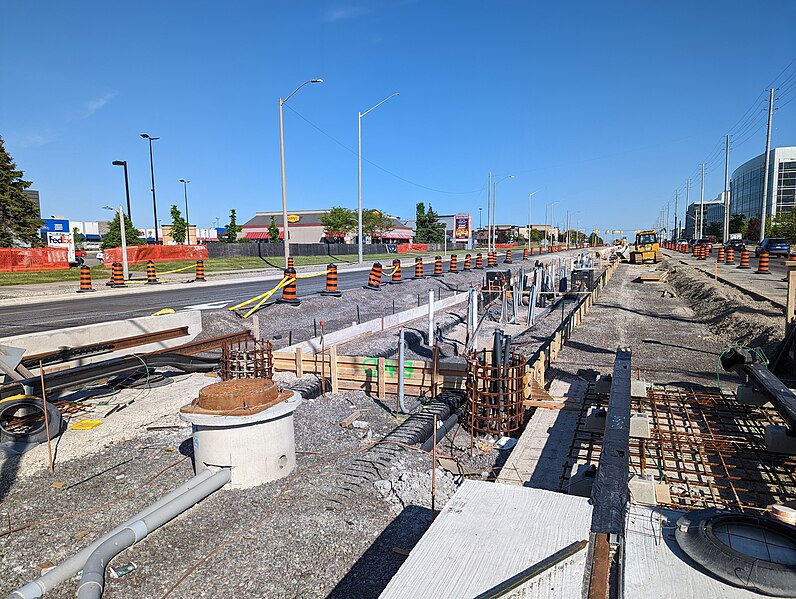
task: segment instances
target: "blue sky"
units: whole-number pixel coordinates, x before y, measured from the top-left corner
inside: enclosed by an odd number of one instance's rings
[[[472,212],[477,225],[479,207],[485,207],[487,173],[516,176],[498,186],[498,222],[525,223],[529,192],[538,191],[533,200],[534,222],[542,222],[546,203],[557,201],[556,216],[571,210],[579,227],[634,229],[654,225],[662,207],[707,158],[706,199],[716,197],[723,187],[723,152],[713,151],[728,131],[735,133],[730,170],[764,150],[764,91],[772,82],[781,84],[772,144],[796,146],[796,85],[795,3],[784,1],[647,2],[409,1],[358,2],[150,1],[129,2],[4,0],[0,74],[0,132],[17,164],[42,194],[43,215],[60,214],[79,221],[107,218],[101,206],[124,201],[122,171],[110,162],[119,159],[129,161],[134,222],[141,228],[152,226],[148,147],[140,132],[162,137],[154,146],[159,219],[167,219],[169,204],[182,205],[182,178],[189,179],[190,220],[203,226],[226,222],[231,207],[243,222],[257,210],[281,210],[277,101],[306,79],[321,77],[325,83],[304,87],[284,108],[288,204],[291,210],[356,205],[356,116],[395,91],[401,93],[363,119],[364,205],[411,218],[416,201],[431,202],[439,213]],[[695,179],[691,199],[699,198],[699,182]]]

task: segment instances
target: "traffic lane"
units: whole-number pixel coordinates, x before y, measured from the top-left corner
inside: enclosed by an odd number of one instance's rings
[[[170,308],[178,311],[188,309],[219,309],[231,306],[261,294],[275,286],[277,281],[232,283],[228,285],[203,288],[201,282],[175,288],[149,291],[145,294],[125,295],[120,288],[119,294],[105,294],[95,297],[88,293],[76,301],[63,302],[56,300],[27,307],[23,305],[0,308],[0,337],[10,336],[150,315],[161,309]],[[338,275],[338,288],[343,291],[366,285],[369,271],[340,271]],[[325,288],[325,276],[299,279],[297,294],[299,298],[306,298],[317,294]],[[428,277],[434,272],[434,261],[424,264],[424,275]],[[403,267],[404,278],[414,278],[414,267]],[[386,282],[392,269],[388,266],[383,272],[382,282]],[[278,290],[265,306],[274,302],[281,294]],[[501,260],[496,268],[505,266]],[[539,259],[536,255],[528,261]]]

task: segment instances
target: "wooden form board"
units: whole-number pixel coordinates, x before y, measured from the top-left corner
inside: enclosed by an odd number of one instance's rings
[[[394,359],[338,355],[335,345],[327,346],[326,353],[316,353],[311,348],[307,353],[300,343],[285,350],[273,353],[274,370],[290,372],[299,376],[310,373],[325,377],[331,381],[332,391],[345,390],[360,390],[383,399],[388,395],[396,395],[398,390],[398,360]],[[524,382],[526,391],[524,395],[537,401],[550,401],[539,390],[544,390],[545,374],[575,329],[583,319],[616,269],[616,263],[610,263],[590,294],[583,296],[578,306],[564,321],[555,332],[527,362]],[[466,386],[466,364],[438,362],[434,370],[435,361],[404,360],[405,393],[410,396],[436,396],[442,389],[463,390]],[[466,299],[466,293],[449,299]]]

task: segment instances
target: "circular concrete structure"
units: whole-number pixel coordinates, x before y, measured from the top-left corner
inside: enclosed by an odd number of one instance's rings
[[[199,398],[180,409],[180,417],[193,425],[194,466],[196,474],[209,467],[231,467],[230,488],[248,488],[285,477],[295,468],[295,446],[293,412],[301,402],[301,394],[291,391],[279,392],[275,384],[267,379],[239,379],[212,384],[200,390]]]

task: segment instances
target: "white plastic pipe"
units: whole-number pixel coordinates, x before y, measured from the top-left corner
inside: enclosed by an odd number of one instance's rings
[[[34,599],[40,597],[74,575],[83,568],[88,558],[104,541],[121,531],[134,522],[147,516],[198,485],[213,475],[212,470],[204,470],[134,516],[95,541],[73,556],[55,567],[33,581],[11,593],[7,599]]]
[[[434,293],[433,289],[428,291],[428,320],[427,341],[427,345],[433,346],[434,332],[434,313],[435,309],[434,304]]]

